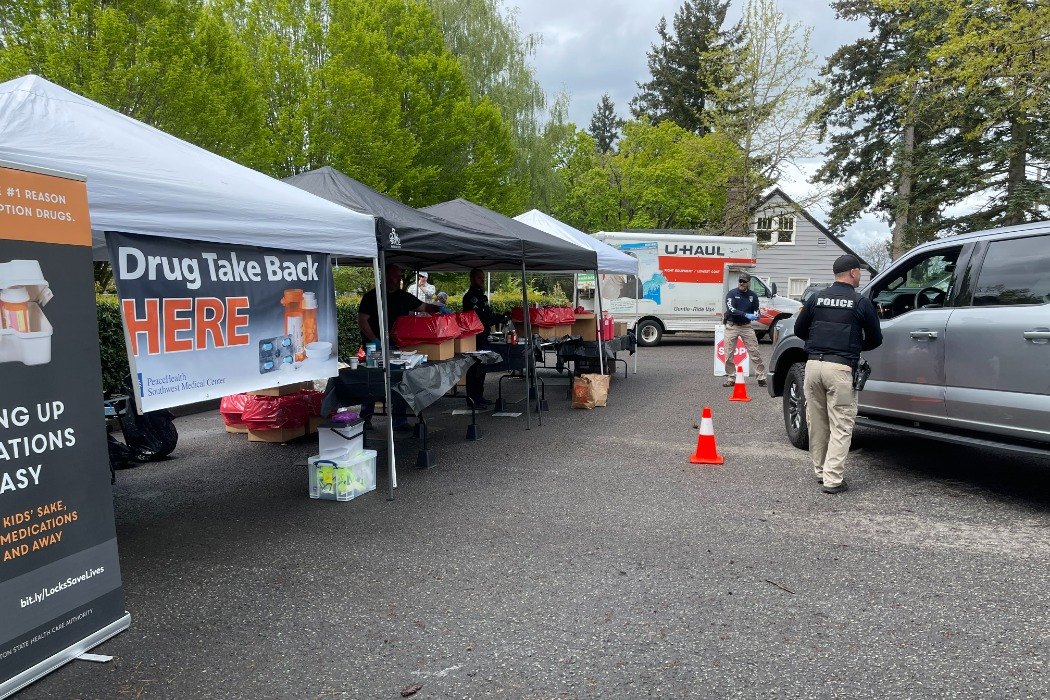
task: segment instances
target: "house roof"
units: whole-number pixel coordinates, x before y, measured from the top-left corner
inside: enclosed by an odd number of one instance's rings
[[[817,229],[846,253],[854,256],[859,260],[864,268],[868,270],[873,276],[879,272],[860,255],[852,249],[839,237],[834,234],[825,226],[811,215],[791,198],[780,188],[776,187],[767,194],[753,207],[752,211],[761,211],[773,198],[778,197],[789,203],[799,213]]]

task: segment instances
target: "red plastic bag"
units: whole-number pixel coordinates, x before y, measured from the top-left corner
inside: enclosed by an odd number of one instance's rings
[[[391,339],[397,347],[404,347],[424,343],[441,343],[447,340],[458,338],[462,332],[454,314],[439,314],[430,316],[403,316],[396,320],[391,331]]]
[[[303,389],[300,394],[307,405],[308,412],[310,416],[321,416],[321,408],[325,392],[314,390]]]
[[[572,325],[575,321],[575,313],[573,307],[556,307],[556,315],[559,325]]]
[[[456,312],[454,316],[460,329],[460,338],[476,335],[484,331],[484,327],[480,319],[474,311]]]
[[[238,427],[244,425],[242,416],[243,410],[246,404],[251,397],[244,393],[225,396],[221,399],[220,406],[220,413],[225,425]]]
[[[529,308],[529,315],[530,325],[538,327],[551,328],[559,324],[556,308]],[[520,324],[524,324],[524,312],[522,307],[513,307],[511,311],[511,320],[516,323]]]
[[[299,393],[285,396],[274,397],[264,396],[248,396],[249,400],[242,411],[242,418],[247,428],[251,430],[276,430],[284,428],[293,428],[305,425],[309,416],[309,405]]]

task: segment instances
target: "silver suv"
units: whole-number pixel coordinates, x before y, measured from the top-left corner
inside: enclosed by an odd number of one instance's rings
[[[1050,456],[1050,223],[1045,222],[957,236],[923,244],[903,256],[860,291],[873,302],[881,318],[884,341],[880,348],[863,353],[873,371],[859,398],[858,424],[960,443],[979,444]],[[791,443],[804,450],[808,445],[803,382],[806,357],[803,341],[793,334],[794,318],[779,323],[774,332],[768,389],[772,397],[783,396],[785,426]]]

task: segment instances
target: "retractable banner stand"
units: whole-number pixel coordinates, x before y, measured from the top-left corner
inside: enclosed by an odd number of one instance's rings
[[[102,385],[86,185],[75,177],[38,171],[0,162],[0,699],[10,694],[128,627],[119,567],[102,400]]]
[[[232,246],[108,232],[107,241],[121,306],[136,398],[142,412],[171,407],[249,391],[331,377],[339,374],[334,288],[329,256],[246,246]]]

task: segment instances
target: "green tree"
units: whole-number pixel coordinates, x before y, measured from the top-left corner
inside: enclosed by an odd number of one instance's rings
[[[706,60],[711,63],[726,63],[732,67],[733,78],[725,85],[714,88],[715,105],[711,110],[711,122],[717,131],[723,133],[739,146],[741,168],[732,181],[735,196],[727,202],[723,229],[727,235],[748,235],[749,204],[757,201],[762,192],[779,181],[785,167],[809,156],[816,134],[812,113],[816,103],[808,84],[816,61],[809,44],[811,29],[789,21],[777,8],[775,0],[747,0],[741,26],[743,40],[738,49],[731,51],[724,45],[716,48]]]
[[[732,75],[728,60],[731,50],[739,44],[741,36],[739,26],[723,29],[729,4],[728,0],[686,0],[673,17],[673,30],[669,30],[666,19],[662,17],[657,27],[661,42],[647,53],[651,80],[637,84],[641,92],[629,103],[634,118],[646,118],[655,123],[668,120],[694,133],[705,134],[712,130],[708,113],[717,90],[727,84]]]
[[[268,145],[263,137],[264,114],[260,100],[260,90],[251,73],[245,50],[216,6],[202,0],[127,0],[119,3],[102,0],[8,0],[0,17],[0,79],[5,80],[32,72],[116,110],[211,151],[251,166],[268,161]]]
[[[594,139],[599,150],[603,153],[608,153],[614,146],[626,121],[617,116],[614,103],[607,92],[605,93],[591,118],[589,132]]]
[[[557,184],[551,165],[551,146],[562,138],[561,133],[565,128],[564,111],[551,104],[537,80],[531,62],[542,39],[539,35],[522,33],[517,23],[515,10],[505,7],[503,0],[428,0],[438,18],[446,44],[463,65],[470,93],[475,100],[488,99],[496,106],[511,132],[514,148],[514,159],[504,203],[496,209],[506,214],[517,214],[529,206],[544,206],[557,194]],[[544,112],[549,108],[549,118],[544,122]]]
[[[601,154],[592,136],[580,131],[559,172],[566,179],[568,193],[565,202],[554,214],[584,231],[621,230],[627,228],[711,228],[721,220],[725,204],[726,185],[730,175],[739,165],[739,152],[736,146],[722,134],[696,135],[668,121],[655,125],[640,121],[628,121],[616,154]]]
[[[909,2],[877,0],[883,10],[903,9],[912,16],[906,27],[922,38],[929,47],[926,54],[929,70],[923,74],[904,73],[886,82],[889,87],[899,89],[902,95],[921,95],[939,105],[940,123],[949,136],[948,143],[971,177],[952,183],[955,193],[944,198],[950,208],[975,195],[986,202],[978,211],[944,219],[940,231],[957,231],[1001,225],[1014,225],[1046,217],[1050,203],[1050,191],[1040,175],[1050,168],[1050,93],[1050,61],[1046,54],[1050,44],[1050,4],[1026,0],[997,0]]]
[[[891,242],[895,257],[918,241],[930,237],[937,226],[943,187],[940,183],[952,180],[948,168],[952,160],[942,157],[938,111],[941,107],[916,90],[905,96],[893,83],[903,74],[928,71],[926,55],[928,46],[919,33],[908,28],[913,16],[896,10],[882,10],[871,0],[839,0],[832,5],[842,18],[849,20],[867,20],[872,33],[835,52],[822,70],[821,103],[814,114],[821,140],[827,143],[826,159],[813,178],[816,182],[831,186],[829,224],[833,232],[840,234],[866,211],[878,213],[886,222],[896,222]]]

